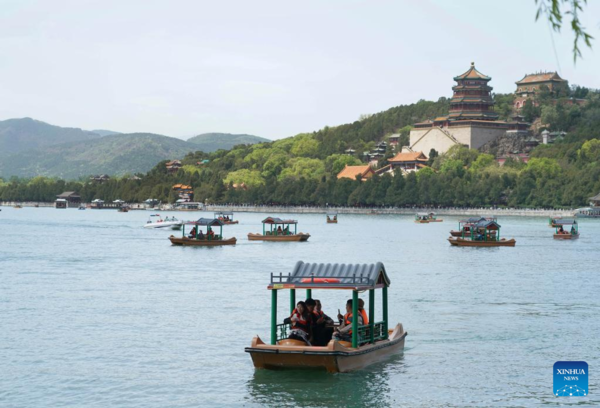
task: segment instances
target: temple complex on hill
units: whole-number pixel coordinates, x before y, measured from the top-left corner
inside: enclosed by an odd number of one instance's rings
[[[476,69],[474,63],[471,63],[471,67],[464,73],[453,78],[458,83],[453,88],[453,96],[450,103],[450,110],[448,115],[424,122],[415,124],[410,133],[410,142],[409,151],[419,151],[428,153],[432,148],[441,153],[445,152],[453,146],[458,144],[477,149],[509,131],[516,132],[526,132],[530,124],[518,121],[498,121],[499,116],[494,110],[494,102],[491,95],[492,87],[488,84],[491,78],[483,74]]]
[[[555,72],[542,72],[540,73],[525,75],[521,80],[516,82],[517,88],[515,92],[516,97],[514,102],[514,106],[517,110],[521,109],[527,100],[534,98],[536,93],[539,92],[541,87],[544,86],[551,92],[555,92],[561,89],[567,90],[568,86],[568,81],[563,79]]]

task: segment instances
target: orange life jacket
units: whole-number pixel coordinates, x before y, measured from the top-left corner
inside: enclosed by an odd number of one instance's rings
[[[363,309],[359,309],[360,314],[361,313],[363,320],[363,324],[365,325],[369,324],[369,320],[366,311]]]
[[[352,326],[352,313],[346,313],[344,316],[344,325],[347,326],[349,325]],[[346,333],[351,334],[352,334],[352,330],[350,330]]]
[[[309,326],[310,322],[309,321],[304,319],[304,317],[296,310],[298,309],[294,309],[291,316],[297,315],[295,316],[297,316],[299,320],[295,321],[296,322],[292,321],[292,329],[298,329],[302,330],[308,334],[309,332]]]

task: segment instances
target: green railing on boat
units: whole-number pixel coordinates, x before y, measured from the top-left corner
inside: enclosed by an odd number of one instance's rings
[[[383,321],[374,323],[373,328],[373,335],[371,338],[371,325],[363,325],[358,327],[358,340],[359,346],[373,342],[386,339],[388,338],[388,334],[385,330],[385,325]],[[289,338],[289,332],[291,329],[291,325],[287,323],[277,324],[277,335],[276,340],[278,341]]]

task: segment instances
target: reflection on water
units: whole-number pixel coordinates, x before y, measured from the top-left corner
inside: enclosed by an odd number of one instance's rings
[[[404,356],[402,352],[392,356],[386,361],[356,372],[331,374],[323,370],[273,370],[257,369],[247,383],[248,395],[246,399],[250,402],[261,405],[282,406],[341,407],[381,406],[394,406],[390,397],[390,374],[392,370],[396,375],[405,373]]]

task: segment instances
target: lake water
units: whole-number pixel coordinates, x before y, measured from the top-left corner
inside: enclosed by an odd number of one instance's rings
[[[214,248],[172,247],[167,239],[171,231],[142,229],[150,212],[87,211],[3,207],[0,215],[0,407],[84,407],[307,406],[396,406],[419,407],[458,406],[519,406],[573,404],[600,405],[597,364],[600,357],[600,249],[600,221],[580,220],[580,240],[554,241],[546,218],[499,218],[503,237],[518,239],[515,248],[454,248],[447,243],[448,231],[456,228],[458,217],[446,217],[443,223],[416,224],[407,216],[340,215],[338,224],[326,224],[324,215],[268,214],[299,219],[299,231],[312,233],[307,243],[247,242],[246,233],[262,231],[260,222],[267,214],[235,213],[241,224],[223,228],[225,237],[237,236],[237,246]],[[289,273],[299,259],[307,262],[384,263],[390,279],[390,323],[402,322],[408,334],[404,353],[359,372],[340,374],[310,371],[277,371],[255,370],[245,348],[256,334],[269,339],[270,293],[266,290],[270,273]],[[583,398],[554,398],[552,392],[553,363],[560,360],[584,360],[590,365],[590,396]],[[321,299],[326,313],[334,316],[351,294],[339,291],[313,291],[313,297]],[[279,315],[282,319],[290,307],[286,292],[279,296]],[[187,219],[213,215],[205,213],[161,213]]]

